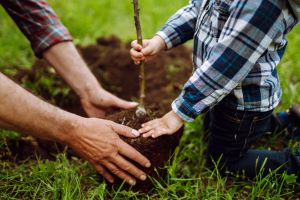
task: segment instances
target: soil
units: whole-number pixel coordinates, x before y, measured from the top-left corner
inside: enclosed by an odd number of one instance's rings
[[[150,168],[147,168],[140,166],[136,163],[135,164],[141,169],[149,176],[157,180],[163,179],[166,174],[166,170],[164,168],[165,164],[169,161],[179,143],[181,136],[183,132],[183,128],[182,128],[171,136],[165,135],[155,139],[151,138],[137,137],[139,138],[129,138],[121,136],[123,140],[132,146],[149,159],[152,165]],[[123,111],[109,116],[107,118],[118,123],[123,124],[136,129],[139,129],[143,123],[147,122],[150,120],[163,116],[163,114],[158,107],[152,107],[147,110],[147,116],[141,118],[137,118],[135,114],[135,109],[127,111]],[[138,181],[136,186],[132,187],[133,190],[137,190],[145,192],[149,191],[153,187],[153,183],[149,177],[145,182]]]
[[[141,121],[137,119],[134,114],[134,110],[128,111],[122,111],[115,109],[109,111],[108,119],[138,129],[142,123],[161,116],[171,109],[170,104],[179,94],[183,85],[188,79],[192,72],[191,53],[191,49],[184,46],[180,46],[168,52],[164,52],[155,59],[146,63],[145,67],[146,91],[146,108],[150,109],[148,113],[149,115]],[[139,88],[138,83],[138,68],[132,61],[129,55],[130,44],[121,42],[117,37],[112,36],[107,38],[101,38],[97,39],[97,44],[93,45],[77,47],[80,53],[94,74],[105,89],[124,99],[137,101]],[[79,98],[76,95],[56,73],[45,60],[37,60],[30,70],[19,69],[16,74],[12,77],[15,81],[21,84],[32,92],[38,95],[45,100],[66,110],[82,116],[86,116],[80,104]],[[136,139],[122,138],[151,160],[152,166],[158,168],[162,168],[169,159],[179,142],[182,131],[182,130],[171,136],[164,136],[157,139],[145,139],[141,137]],[[51,142],[33,139],[34,143],[31,148],[40,157],[50,159],[53,154],[64,149],[64,147],[58,144],[55,145]],[[10,149],[12,155],[19,155],[17,161],[32,158],[32,154],[24,153],[22,145],[8,145],[6,148]],[[138,183],[139,187],[135,188],[145,191],[151,187],[151,183],[148,179],[148,182],[142,184]],[[156,173],[152,167],[150,170],[143,169],[155,178],[164,173]],[[1,159],[7,158],[3,155]]]

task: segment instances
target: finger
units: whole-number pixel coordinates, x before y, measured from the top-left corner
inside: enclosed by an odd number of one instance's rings
[[[140,65],[143,60],[136,59],[132,57],[131,57],[134,62],[136,65]]]
[[[152,138],[156,138],[160,136],[168,134],[167,130],[163,128],[157,128],[154,130],[153,131],[152,135],[151,133]]]
[[[113,100],[112,98],[112,106],[113,106],[123,109],[131,109],[137,107],[139,104],[136,102],[132,102],[126,101],[117,97],[114,96]]]
[[[142,50],[142,46],[136,42],[138,41],[136,40],[135,40],[131,42],[131,47],[137,51],[141,51]]]
[[[146,133],[152,130],[154,127],[150,125],[151,126],[145,126],[137,131],[140,132],[138,133],[142,134]]]
[[[114,132],[118,134],[118,135],[122,135],[126,137],[136,137],[140,136],[140,133],[138,131],[127,126],[126,126],[112,122],[109,123],[111,123],[110,126]]]
[[[126,160],[121,156],[119,155],[117,156],[116,156],[114,160],[114,164],[115,164],[120,168],[124,170],[125,172],[129,173],[139,179],[143,181],[147,178],[145,173]]]
[[[110,170],[111,174],[112,173],[123,180],[125,180],[128,184],[133,185],[137,184],[136,183],[136,180],[128,174],[126,173],[114,164],[110,162],[107,162],[103,164]]]
[[[97,172],[102,175],[105,179],[111,183],[115,182],[114,181],[114,179],[112,175],[102,166],[96,163],[97,164],[93,164]]]
[[[118,142],[119,153],[136,162],[140,164],[141,166],[150,167],[151,165],[150,161],[144,156],[131,146],[120,139]]]
[[[154,47],[149,45],[147,46],[141,50],[142,55],[147,56],[147,57],[152,55],[156,52],[154,52]]]
[[[133,56],[131,56],[131,57],[134,62],[141,61],[141,59],[138,59]]]
[[[139,59],[139,60],[144,59],[144,57],[143,53],[139,52],[132,48],[131,50],[130,48],[130,54],[134,60]]]
[[[153,136],[154,132],[154,130],[151,130],[151,131],[144,133],[143,136],[144,138],[151,137]]]

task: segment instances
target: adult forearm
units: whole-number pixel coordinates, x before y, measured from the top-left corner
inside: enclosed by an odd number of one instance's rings
[[[64,111],[49,104],[41,100],[25,90],[19,86],[2,74],[0,72],[0,125],[4,126],[4,128],[11,128],[31,135],[36,137],[55,140],[60,142],[64,142],[72,136],[69,133],[71,134],[73,129],[77,126],[76,122],[81,118],[77,116]]]
[[[129,137],[136,137],[138,132],[130,128],[110,121],[93,118],[83,118],[64,111],[49,104],[41,100],[28,92],[0,73],[0,125],[8,125],[15,129],[35,137],[53,140],[67,144],[80,156],[93,164],[96,170],[112,183],[114,179],[110,173],[111,172],[133,185],[136,182],[134,176],[142,180],[146,179],[145,173],[126,160],[126,157],[138,163],[142,166],[149,167],[150,163],[148,159],[141,155],[140,153],[120,139],[119,134]]]
[[[72,42],[62,42],[52,47],[44,53],[44,57],[56,70],[70,86],[78,95],[82,98],[90,96],[92,92],[96,90],[101,88],[101,87],[94,75],[91,72],[79,54]]]

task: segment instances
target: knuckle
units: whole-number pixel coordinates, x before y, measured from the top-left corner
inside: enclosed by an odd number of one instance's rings
[[[130,166],[124,166],[123,169],[125,171],[131,171],[132,170]]]
[[[96,168],[97,172],[102,175],[104,175],[104,170],[101,168]]]
[[[94,163],[102,163],[103,160],[105,160],[105,156],[103,155],[100,156],[94,157],[92,159],[93,164]]]
[[[111,168],[111,172],[116,175],[119,176],[123,173],[118,169],[114,169],[116,168],[112,169]]]

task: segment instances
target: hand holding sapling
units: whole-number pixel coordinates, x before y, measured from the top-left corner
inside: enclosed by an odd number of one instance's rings
[[[158,55],[161,51],[166,49],[166,45],[162,38],[158,36],[155,36],[151,39],[147,39],[143,40],[143,47],[139,44],[138,44],[137,40],[133,41],[131,44],[132,49],[130,51],[131,56],[135,63],[136,64],[138,65],[142,62],[140,61],[147,61],[152,59]]]
[[[57,73],[61,75],[64,79],[76,93],[79,97],[84,110],[89,117],[94,117],[101,118],[105,117],[106,111],[112,107],[116,108],[127,109],[135,108],[138,104],[137,103],[125,101],[117,97],[103,89],[99,83],[96,78],[89,69],[86,64],[83,60],[78,52],[72,42],[64,42],[55,45],[48,49],[43,55],[46,60],[56,69]]]
[[[81,96],[80,99],[82,105],[85,111],[89,117],[94,117],[101,118],[105,117],[106,113],[106,111],[110,108],[115,107],[113,108],[129,109],[134,108],[138,106],[138,103],[134,102],[129,102],[121,99],[117,97],[100,87],[98,88],[94,88],[85,96]]]
[[[155,138],[164,135],[171,135],[173,134],[180,129],[183,125],[183,120],[173,111],[171,111],[165,115],[161,118],[150,121],[144,124],[142,124],[142,128],[139,130],[140,134],[143,134],[143,137],[147,137],[152,136],[150,137]]]

